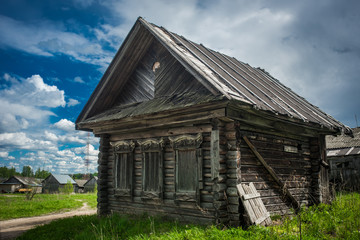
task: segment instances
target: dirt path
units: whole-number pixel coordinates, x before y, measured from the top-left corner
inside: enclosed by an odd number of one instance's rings
[[[9,239],[13,239],[19,236],[26,231],[35,227],[39,225],[47,224],[54,220],[70,217],[84,215],[91,215],[96,213],[96,209],[90,209],[85,202],[82,207],[76,210],[62,213],[58,213],[47,215],[33,217],[13,219],[12,220],[0,221],[0,239],[2,240]]]

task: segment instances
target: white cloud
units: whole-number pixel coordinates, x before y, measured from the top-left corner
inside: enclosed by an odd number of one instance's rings
[[[85,83],[85,81],[79,76],[78,76],[74,78],[74,82],[81,83]]]
[[[7,158],[9,155],[9,153],[7,152],[0,152],[0,157],[3,158]]]
[[[95,147],[93,145],[89,144],[89,154],[90,156],[95,157],[97,158],[99,153],[99,150],[95,149]],[[74,152],[78,154],[87,154],[87,147],[85,146],[81,147],[79,147],[74,149]]]
[[[27,136],[26,133],[22,132],[16,132],[14,133],[1,133],[0,136],[0,145],[2,148],[11,149],[15,148],[18,149],[23,149],[35,151],[36,150],[57,150],[57,146],[53,142],[39,139],[32,139]]]
[[[109,56],[114,54],[102,49],[102,47],[99,43],[93,42],[80,34],[67,31],[63,23],[53,22],[46,20],[40,20],[36,22],[23,22],[1,15],[0,16],[0,35],[2,36],[0,39],[0,48],[2,46],[14,48],[25,52],[38,55],[51,57],[57,54],[63,54],[80,61],[105,67],[111,59]]]
[[[78,101],[78,100],[70,98],[67,103],[67,105],[66,103],[67,107],[75,106],[81,103]]]
[[[58,141],[59,137],[55,134],[46,130],[45,129],[44,135],[45,133],[45,139],[55,142],[56,141]]]
[[[74,131],[75,129],[75,124],[73,122],[66,119],[61,119],[61,120],[55,123],[54,126],[59,129],[67,131]]]
[[[81,144],[85,144],[86,142],[87,141],[79,136],[78,137],[78,133],[73,132],[75,133],[71,133],[64,135],[60,136],[59,139],[62,142],[77,143]]]
[[[0,113],[2,116],[0,119],[0,130],[5,131],[16,131],[22,129],[26,129],[33,125],[35,125],[45,120],[50,116],[54,116],[56,114],[46,109],[58,107],[64,107],[66,103],[64,96],[64,91],[60,90],[55,86],[47,85],[39,75],[34,75],[26,79],[18,79],[7,74],[2,77],[7,81],[10,81],[12,84],[0,90]]]

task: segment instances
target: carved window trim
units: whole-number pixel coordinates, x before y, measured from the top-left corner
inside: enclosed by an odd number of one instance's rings
[[[114,177],[114,193],[115,197],[133,197],[133,188],[134,182],[133,178],[134,174],[133,175],[134,167],[134,156],[135,142],[122,140],[123,141],[112,142],[109,144],[113,147],[114,155],[114,167],[113,171]],[[120,164],[120,160],[125,158],[126,164],[125,162],[125,166],[129,167],[125,170],[126,175],[125,177],[128,181],[127,187],[120,186],[119,180],[119,176],[120,170],[119,171]],[[126,157],[123,156],[126,155]]]
[[[202,171],[203,167],[202,158],[202,150],[200,147],[203,141],[202,134],[198,133],[197,135],[182,135],[174,137],[169,137],[170,143],[175,152],[175,189],[174,198],[177,205],[181,201],[196,202],[200,203],[200,191],[203,187],[203,175]],[[179,184],[179,177],[181,173],[182,175],[179,165],[180,154],[186,151],[194,151],[195,153],[196,170],[196,174],[195,179],[197,179],[196,183],[195,190],[188,190],[180,189]]]
[[[150,139],[140,140],[137,141],[140,147],[142,154],[142,185],[141,200],[159,200],[163,199],[163,151],[165,144],[164,138],[157,139],[151,138]],[[146,160],[154,153],[157,153],[158,157],[158,166],[154,166],[158,169],[158,188],[154,191],[145,189],[147,178],[146,173],[146,169],[148,164]]]

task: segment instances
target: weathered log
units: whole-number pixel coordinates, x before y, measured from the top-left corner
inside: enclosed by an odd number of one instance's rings
[[[229,187],[226,189],[226,193],[228,197],[234,197],[238,196],[237,188],[235,187]]]

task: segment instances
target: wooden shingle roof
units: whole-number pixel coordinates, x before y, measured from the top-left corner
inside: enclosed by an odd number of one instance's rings
[[[289,118],[299,122],[312,124],[320,128],[326,128],[338,132],[343,132],[351,134],[351,129],[324,112],[295,93],[265,71],[259,68],[255,68],[234,58],[208,48],[169,31],[162,27],[157,26],[146,21],[140,17],[126,38],[93,94],[76,121],[77,129],[87,130],[81,123],[95,123],[127,117],[135,112],[143,115],[145,110],[139,109],[139,103],[128,106],[115,106],[113,94],[119,93],[141,57],[153,41],[158,41],[170,52],[173,57],[183,65],[185,69],[213,95],[214,100],[224,99],[241,104],[250,106],[255,109]],[[161,107],[153,111],[161,111],[171,109],[171,103],[165,106],[169,99],[155,100],[148,101],[161,101]],[[194,100],[193,104],[201,103],[203,100],[200,95],[198,100]]]

